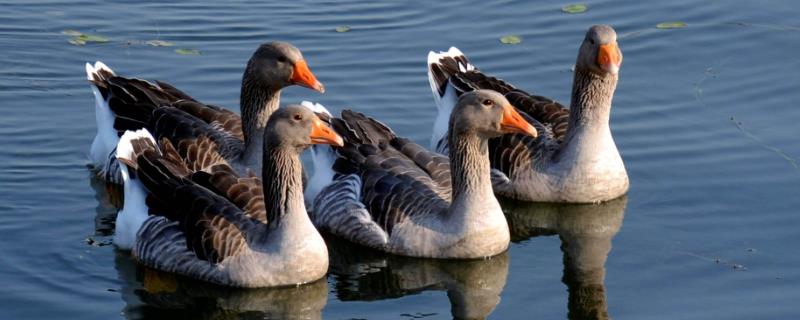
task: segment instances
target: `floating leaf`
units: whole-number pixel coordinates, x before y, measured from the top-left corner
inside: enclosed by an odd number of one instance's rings
[[[86,44],[86,42],[82,40],[77,37],[70,39],[69,42],[71,44],[79,46],[82,46]]]
[[[587,5],[583,4],[571,4],[563,7],[561,9],[562,12],[572,14],[576,14],[585,12],[588,8]]]
[[[64,30],[60,32],[62,33],[62,34],[70,36],[78,36],[82,35],[82,33],[78,31],[74,30]]]
[[[181,48],[173,50],[178,54],[185,55],[199,55],[200,53],[200,51],[196,49],[192,49]]]
[[[76,37],[76,38],[88,43],[89,42],[105,43],[110,41],[110,39],[104,36],[87,34],[83,34]]]
[[[343,26],[337,26],[335,30],[336,32],[341,33],[348,32],[352,29],[350,27],[346,25],[341,25]]]
[[[172,42],[160,40],[151,40],[144,42],[148,45],[156,47],[163,47],[174,46],[174,43]]]
[[[507,35],[500,38],[500,42],[504,44],[517,44],[521,43],[522,40],[520,36],[516,35]]]
[[[673,21],[675,22],[666,22],[660,23],[656,25],[656,28],[661,29],[672,29],[683,28],[688,26],[686,23],[678,21]]]

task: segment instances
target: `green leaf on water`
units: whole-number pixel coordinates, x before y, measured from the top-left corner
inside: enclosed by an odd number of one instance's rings
[[[65,30],[61,31],[62,34],[70,36],[78,36],[82,35],[82,33],[76,30]]]
[[[76,30],[62,30],[62,34],[71,36],[71,39],[69,41],[70,44],[82,46],[90,42],[103,43],[109,42],[111,40],[107,37],[99,35],[85,34],[80,32]]]
[[[666,22],[660,23],[656,25],[656,28],[661,29],[671,29],[684,28],[688,26],[685,22],[675,21],[671,22]]]
[[[163,47],[174,46],[174,43],[172,42],[160,40],[149,40],[145,42],[148,45],[156,47]]]
[[[196,49],[192,49],[181,48],[173,50],[178,54],[185,55],[199,55],[200,53],[200,51]]]
[[[561,9],[562,12],[572,14],[576,14],[585,12],[588,8],[587,5],[583,4],[571,4],[563,7]]]
[[[500,42],[504,44],[518,44],[522,42],[522,40],[520,36],[516,35],[507,35],[500,38]]]
[[[110,41],[111,40],[107,37],[99,35],[83,34],[80,35],[76,37],[76,38],[85,42],[90,42],[105,43]]]
[[[343,26],[337,26],[335,29],[336,32],[341,33],[352,31],[350,27],[346,25],[341,25]]]

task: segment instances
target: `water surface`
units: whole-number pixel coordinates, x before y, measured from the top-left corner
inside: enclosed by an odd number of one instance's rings
[[[298,1],[266,4],[235,1],[165,4],[153,2],[7,1],[0,12],[0,98],[3,102],[0,131],[0,306],[6,319],[213,318],[283,318],[286,314],[329,319],[443,319],[465,317],[503,319],[612,317],[618,319],[790,319],[800,315],[797,305],[800,296],[799,169],[800,76],[798,7],[793,1],[674,1],[654,3],[627,1],[588,1],[589,11],[574,16],[559,11],[566,3],[557,1],[425,2]],[[611,119],[613,134],[628,168],[632,186],[626,198],[598,206],[564,206],[503,202],[515,237],[508,253],[485,261],[443,262],[388,256],[333,241],[331,272],[325,280],[303,287],[246,291],[217,288],[138,268],[129,257],[108,245],[115,213],[113,197],[86,171],[86,154],[95,130],[92,97],[83,72],[83,63],[100,59],[123,75],[165,80],[204,101],[237,109],[240,74],[252,51],[264,40],[289,40],[302,49],[313,70],[329,91],[323,96],[302,88],[285,89],[283,101],[317,100],[336,112],[350,106],[385,121],[402,135],[427,144],[435,112],[425,73],[426,52],[457,46],[480,68],[529,91],[568,103],[574,59],[586,29],[596,23],[609,23],[617,29],[624,58]],[[61,33],[65,28],[109,36],[110,43],[72,46]],[[656,23],[678,20],[688,23],[685,29],[657,30]],[[499,37],[517,33],[524,41],[518,45],[500,45]],[[174,42],[176,47],[153,47],[141,43],[154,38]],[[177,47],[199,49],[202,54],[188,57],[172,52]],[[351,32],[334,32],[339,25],[351,26]]]

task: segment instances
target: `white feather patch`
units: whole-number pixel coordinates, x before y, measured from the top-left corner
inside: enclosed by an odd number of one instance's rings
[[[445,91],[445,94],[437,102],[437,109],[438,113],[433,126],[430,147],[431,150],[437,150],[437,147],[442,139],[445,139],[449,124],[449,119],[453,109],[457,101],[456,90],[448,81]]]
[[[431,66],[439,64],[441,59],[445,57],[451,57],[458,61],[461,60],[467,60],[463,53],[457,47],[450,47],[448,51],[436,53],[432,51],[428,53],[428,74],[429,82],[437,108],[438,112],[434,125],[430,145],[432,150],[436,150],[441,140],[445,138],[448,127],[450,115],[457,100],[456,91],[449,81],[445,86],[444,92],[440,94],[439,90],[443,84],[437,83],[431,71]],[[465,63],[458,62],[458,68],[460,72],[465,72],[475,70],[475,67],[469,63]],[[455,59],[458,57],[464,57],[460,59]]]
[[[124,199],[124,206],[117,215],[114,238],[114,244],[119,248],[123,250],[130,250],[133,246],[136,240],[138,231],[148,216],[148,208],[146,204],[146,199],[147,193],[141,182],[137,179],[133,179],[129,173],[130,168],[125,165],[120,165],[120,170],[123,181]],[[120,139],[117,149],[117,157],[133,161],[134,151],[131,141],[138,139],[149,139],[155,146],[155,140],[149,132],[145,129],[133,131],[126,131]]]
[[[322,105],[321,104],[308,101],[303,101],[302,100],[301,105],[306,107],[316,113],[323,113],[329,115],[327,116],[332,116],[332,114]]]
[[[310,150],[314,171],[312,177],[308,180],[308,184],[304,193],[304,197],[308,208],[310,208],[314,200],[324,187],[328,186],[333,180],[335,173],[332,168],[333,164],[337,158],[335,152],[329,145],[313,145]]]
[[[126,131],[120,139],[116,149],[117,154],[117,158],[127,159],[125,160],[133,161],[134,151],[131,142],[133,140],[144,138],[150,140],[155,146],[155,140],[152,136],[147,129],[141,129],[134,131]]]

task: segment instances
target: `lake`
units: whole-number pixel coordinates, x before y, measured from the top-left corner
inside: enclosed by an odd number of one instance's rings
[[[563,13],[564,1],[363,2],[359,1],[303,1],[256,3],[229,0],[166,4],[157,2],[21,1],[5,1],[0,12],[0,96],[3,115],[0,119],[0,303],[3,319],[228,318],[420,319],[480,318],[501,319],[613,318],[618,319],[791,319],[800,317],[800,231],[800,138],[800,57],[800,9],[795,1],[586,1],[589,10],[580,14]],[[616,28],[624,58],[611,116],[611,128],[632,182],[628,196],[601,205],[553,205],[503,201],[513,236],[510,251],[491,259],[475,261],[436,261],[387,256],[331,238],[331,269],[326,280],[294,288],[235,290],[210,286],[143,269],[110,244],[118,195],[94,179],[86,167],[89,146],[95,133],[94,101],[84,75],[84,62],[102,60],[121,75],[164,80],[206,102],[237,109],[241,74],[249,55],[263,41],[286,40],[300,48],[327,91],[324,96],[298,86],[284,90],[283,103],[316,100],[335,112],[352,107],[384,121],[401,134],[427,146],[436,111],[426,76],[426,52],[458,46],[478,68],[527,90],[568,104],[575,56],[587,28],[600,22]],[[64,29],[108,37],[108,43],[70,44]],[[686,28],[657,29],[658,22],[685,21]],[[522,43],[507,46],[498,40],[508,34],[520,35]],[[150,40],[170,41],[174,46],[148,46]],[[178,48],[196,50],[190,55],[175,53]],[[349,32],[335,32],[338,26],[349,26]]]

